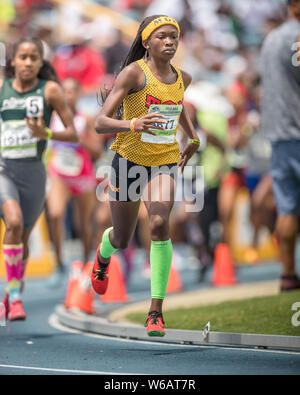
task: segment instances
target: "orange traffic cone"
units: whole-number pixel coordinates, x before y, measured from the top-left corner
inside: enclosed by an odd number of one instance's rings
[[[213,272],[212,285],[217,286],[221,286],[232,285],[237,282],[234,271],[234,267],[230,251],[228,245],[224,243],[219,243],[215,250],[214,263],[213,268]]]
[[[170,270],[167,286],[166,291],[166,293],[171,293],[178,292],[184,289],[183,288],[183,287],[179,272],[176,268],[174,264],[174,258],[173,258]]]
[[[72,297],[74,294],[74,290],[78,285],[78,280],[83,269],[84,265],[81,261],[73,261],[71,265],[69,279],[67,288],[65,301],[64,304],[67,309],[71,307],[73,303]]]
[[[93,314],[94,310],[93,302],[94,300],[94,292],[92,288],[90,278],[93,266],[93,262],[88,262],[83,269],[72,291],[71,300],[69,303],[70,307],[75,308],[81,311],[89,314]]]
[[[120,261],[117,255],[112,255],[110,263],[108,267],[108,271],[109,279],[108,286],[105,294],[100,296],[100,300],[107,303],[112,302],[118,303],[121,302],[127,302],[129,299],[127,294],[124,276],[122,270]]]

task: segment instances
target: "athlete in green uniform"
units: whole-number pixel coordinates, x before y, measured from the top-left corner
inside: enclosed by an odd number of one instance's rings
[[[0,114],[1,118],[0,151],[0,215],[3,219],[6,227],[2,248],[7,275],[8,284],[4,301],[8,319],[13,320],[24,320],[26,315],[23,309],[20,293],[29,252],[28,247],[28,241],[30,233],[44,206],[46,174],[42,160],[42,156],[47,144],[47,140],[51,138],[57,140],[78,141],[70,112],[65,102],[62,89],[58,81],[55,71],[49,62],[43,60],[43,46],[40,40],[32,37],[23,37],[13,46],[11,58],[7,62],[5,69],[5,79],[0,82]],[[65,127],[64,132],[52,132],[49,128],[50,119],[53,109],[58,113]]]

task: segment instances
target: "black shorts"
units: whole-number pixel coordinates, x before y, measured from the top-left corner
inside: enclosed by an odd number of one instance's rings
[[[126,159],[117,153],[116,153],[112,161],[110,178],[109,183],[109,188],[108,188],[110,200],[123,201],[138,201],[141,197],[145,188],[149,182],[151,180],[159,174],[167,174],[171,177],[176,180],[178,168],[176,163],[169,164],[158,166],[148,166],[138,165]]]

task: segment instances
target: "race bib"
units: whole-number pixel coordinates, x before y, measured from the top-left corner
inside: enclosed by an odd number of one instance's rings
[[[175,136],[178,125],[179,120],[182,109],[182,105],[150,105],[148,113],[158,112],[164,116],[165,124],[158,121],[157,123],[153,123],[153,128],[148,130],[155,133],[155,136],[147,133],[142,133],[141,137],[141,141],[149,143],[158,144],[171,144],[175,142]],[[163,127],[163,130],[155,129],[155,126]]]
[[[30,130],[27,126],[26,121],[22,120],[16,121],[8,121],[2,122],[1,131],[1,156],[4,158],[10,159],[33,158],[37,156],[37,143],[39,139],[37,137],[33,137]]]
[[[39,113],[43,113],[44,107],[43,97],[39,96],[30,96],[26,98],[26,113],[27,117],[33,117],[37,118],[38,114]]]
[[[61,147],[55,149],[53,158],[52,163],[56,170],[63,175],[68,176],[77,176],[81,174],[83,167],[83,159],[81,155],[75,149],[67,147]]]

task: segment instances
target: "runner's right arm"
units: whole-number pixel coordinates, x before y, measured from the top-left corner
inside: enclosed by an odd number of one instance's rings
[[[124,99],[131,90],[138,91],[143,84],[144,74],[139,66],[135,63],[132,63],[122,70],[118,76],[112,89],[95,120],[95,128],[97,133],[112,134],[123,132],[128,132],[130,129],[130,120],[120,120],[113,118]],[[136,121],[136,131],[141,132],[149,132],[148,130],[152,125],[155,118],[164,118],[158,113],[151,113],[153,114],[148,114],[140,118]]]

